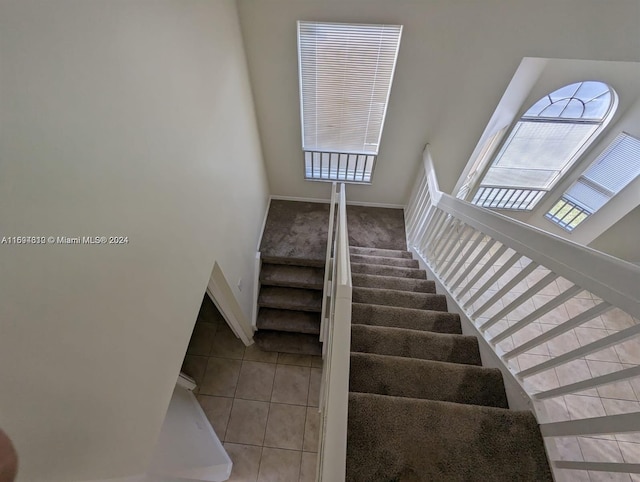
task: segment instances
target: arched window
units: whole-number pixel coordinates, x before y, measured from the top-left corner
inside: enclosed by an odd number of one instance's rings
[[[615,93],[607,84],[595,81],[584,81],[565,86],[543,97],[527,110],[512,130],[485,174],[473,198],[473,204],[489,208],[520,210],[532,210],[547,192],[557,183],[611,117],[617,102]]]

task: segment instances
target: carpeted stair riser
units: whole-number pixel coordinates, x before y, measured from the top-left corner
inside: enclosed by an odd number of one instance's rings
[[[481,365],[481,361],[477,339],[472,336],[454,335],[396,328],[361,325],[352,325],[351,338],[351,351],[422,359],[474,365]]]
[[[356,303],[366,303],[399,307],[440,311],[447,311],[447,306],[446,297],[442,295],[430,293],[422,293],[408,292],[397,290],[390,290],[371,288],[354,287],[352,293],[352,301]]]
[[[324,270],[320,268],[316,268],[299,266],[263,263],[261,268],[260,277],[260,281],[261,285],[304,288],[309,289],[322,290],[324,282]]]
[[[357,273],[386,276],[392,276],[404,278],[422,279],[426,279],[426,274],[425,270],[419,269],[398,267],[357,263],[351,262],[351,268],[352,274]]]
[[[424,280],[404,278],[400,278],[388,276],[371,275],[356,273],[352,273],[352,282],[354,287],[364,287],[384,289],[400,290],[410,292],[435,293],[435,282],[431,280]]]
[[[322,305],[322,291],[295,288],[281,287],[263,286],[260,291],[258,299],[258,305],[262,307],[306,311],[320,312]]]
[[[535,418],[531,412],[520,412],[496,408],[408,398],[356,393],[350,393],[348,410],[347,461],[347,482],[417,481],[470,482],[480,481],[503,482],[552,482],[542,439]]]
[[[351,263],[356,263],[391,266],[419,269],[419,264],[417,260],[412,259],[389,257],[385,257],[361,255],[351,255],[350,258]]]
[[[324,268],[325,264],[325,259],[319,259],[297,258],[287,257],[273,256],[262,254],[261,257],[263,263],[285,265],[290,265],[308,267]]]
[[[320,343],[317,335],[265,330],[259,330],[254,335],[254,340],[258,347],[265,351],[288,353],[294,354],[318,356],[322,355],[322,344]]]
[[[508,408],[501,370],[475,366],[374,354],[351,353],[349,391],[356,392],[445,401],[503,408]]]
[[[353,247],[353,245],[350,249],[350,254],[355,255],[375,256],[384,257],[393,257],[398,258],[413,259],[411,252],[406,251],[383,249],[372,248],[364,247]]]
[[[376,326],[383,326],[425,331],[429,331],[439,333],[462,334],[461,324],[459,315],[453,313],[438,311],[413,309],[360,303],[352,303],[352,324],[360,324]]]
[[[320,314],[316,312],[311,312],[284,310],[261,307],[258,313],[256,327],[260,330],[268,330],[319,335],[320,331]]]

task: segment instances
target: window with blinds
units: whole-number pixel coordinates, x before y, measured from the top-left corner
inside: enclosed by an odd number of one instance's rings
[[[631,182],[640,175],[640,140],[622,132],[598,157],[591,166],[587,168],[576,182],[566,191],[558,202],[546,213],[545,217],[570,232],[591,215],[597,211]]]
[[[529,108],[515,125],[485,173],[472,198],[474,204],[487,208],[531,211],[564,175],[590,143],[594,141],[613,112],[615,95],[609,85],[596,81],[585,81],[568,85],[546,95]]]
[[[302,138],[306,179],[321,180],[338,180],[350,182],[370,183],[379,147],[403,26],[329,23],[298,21],[298,43]]]

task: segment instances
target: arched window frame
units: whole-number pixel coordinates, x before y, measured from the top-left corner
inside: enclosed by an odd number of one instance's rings
[[[544,96],[527,109],[514,125],[485,169],[470,198],[472,203],[485,208],[521,211],[532,211],[569,171],[587,149],[601,134],[614,115],[618,104],[618,96],[612,87],[602,82],[587,80],[566,85]],[[608,96],[608,103],[593,104],[587,109],[587,104],[603,96]],[[535,162],[534,157],[552,165],[546,167]],[[600,95],[586,96],[590,89],[595,92],[601,88]],[[552,154],[554,147],[557,151],[563,149],[567,152]],[[574,143],[570,142],[572,136],[578,138]],[[536,128],[540,131],[535,138]]]

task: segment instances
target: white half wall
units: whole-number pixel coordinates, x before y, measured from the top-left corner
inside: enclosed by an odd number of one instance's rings
[[[145,473],[214,263],[218,263],[247,318],[251,313],[254,252],[269,195],[236,8],[233,0],[197,1],[3,0],[0,6],[0,236],[128,236],[127,245],[0,245],[0,424],[14,440],[21,458],[19,481],[73,481],[119,478]]]

